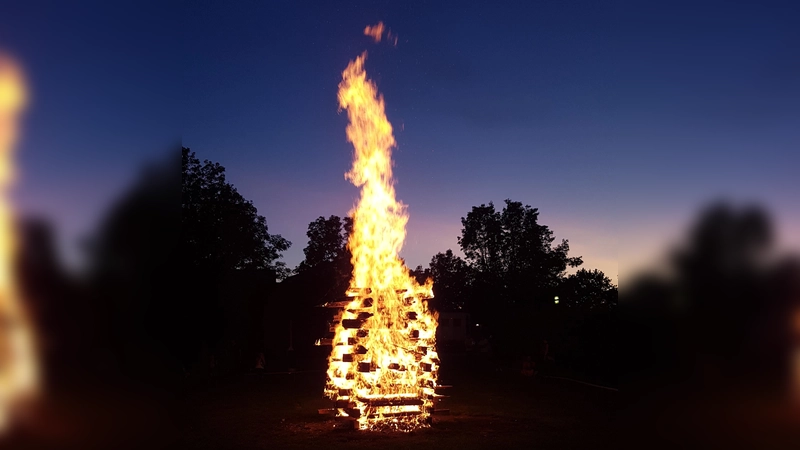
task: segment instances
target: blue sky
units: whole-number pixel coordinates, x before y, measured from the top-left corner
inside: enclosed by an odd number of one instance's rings
[[[800,245],[797,169],[800,157],[800,15],[794,2],[505,2],[365,2],[240,1],[151,3],[127,2],[80,2],[78,8],[55,2],[17,6],[1,19],[0,46],[14,52],[29,68],[36,95],[19,155],[18,203],[21,209],[48,213],[58,222],[63,242],[72,242],[134,178],[139,163],[160,154],[173,139],[227,168],[228,178],[266,216],[271,232],[281,234],[295,243],[284,259],[292,267],[301,261],[307,223],[322,215],[346,215],[359,192],[344,179],[353,152],[345,138],[346,115],[337,111],[336,88],[346,64],[366,49],[370,53],[365,68],[384,95],[398,145],[394,155],[398,197],[409,206],[410,219],[404,256],[409,265],[426,264],[436,252],[457,248],[460,220],[474,205],[511,198],[541,209],[540,220],[572,245],[573,253],[614,278],[621,260],[644,251],[684,225],[703,202],[721,196],[764,203],[778,220],[785,242]],[[399,38],[397,47],[372,42],[361,33],[365,25],[383,21]]]
[[[456,247],[461,219],[474,205],[511,198],[540,208],[542,220],[561,238],[569,238],[575,254],[584,255],[587,267],[599,267],[615,279],[617,264],[626,246],[634,251],[684,224],[702,202],[721,196],[764,202],[796,234],[798,219],[795,197],[800,95],[797,14],[792,4],[670,3],[654,8],[614,2],[518,2],[489,6],[482,2],[320,2],[275,2],[198,8],[187,20],[189,113],[183,141],[201,156],[222,162],[241,191],[255,202],[274,230],[296,243],[286,258],[291,265],[302,259],[305,225],[319,215],[346,214],[358,192],[342,178],[352,154],[344,134],[346,115],[337,112],[336,90],[342,68],[363,50],[369,51],[366,69],[384,95],[399,145],[395,153],[398,197],[409,205],[410,219],[404,255],[410,265],[426,264],[434,253]],[[397,47],[373,43],[360,33],[364,26],[382,20],[399,38]]]
[[[164,10],[151,3],[82,1],[74,2],[34,1],[5,3],[0,16],[0,48],[12,54],[26,69],[32,100],[25,118],[23,134],[16,156],[18,179],[14,191],[15,202],[19,214],[49,217],[54,222],[65,261],[74,264],[81,263],[83,254],[78,242],[97,228],[97,222],[120,195],[136,180],[143,163],[159,158],[179,141],[182,110],[179,88],[182,77],[178,35],[174,25],[178,18],[176,9]]]

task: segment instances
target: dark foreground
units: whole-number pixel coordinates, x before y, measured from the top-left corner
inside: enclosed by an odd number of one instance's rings
[[[398,448],[485,448],[497,446],[504,448],[602,448],[611,442],[613,415],[617,393],[564,380],[523,378],[517,371],[497,371],[484,362],[471,360],[465,355],[443,356],[440,383],[453,385],[438,407],[450,409],[450,415],[435,415],[432,428],[406,433],[361,432],[334,427],[336,420],[318,414],[318,409],[330,407],[329,401],[321,396],[326,374],[320,370],[289,374],[246,374],[197,386],[187,399],[187,425],[181,444],[181,448],[317,448],[321,447],[385,449]]]

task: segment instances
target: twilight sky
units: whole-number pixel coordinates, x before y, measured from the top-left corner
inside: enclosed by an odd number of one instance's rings
[[[289,0],[155,4],[125,3],[66,8],[45,14],[35,6],[17,7],[20,19],[0,28],[0,43],[29,64],[39,97],[20,151],[20,206],[48,211],[60,225],[65,243],[92,225],[93,218],[133,179],[137,163],[157,155],[176,134],[201,157],[224,164],[229,179],[266,217],[270,230],[294,242],[284,259],[291,267],[302,261],[307,224],[319,216],[346,215],[359,193],[343,176],[350,166],[352,149],[345,139],[346,114],[337,111],[336,89],[345,65],[364,50],[370,52],[365,68],[384,96],[399,147],[394,151],[397,197],[409,206],[410,218],[404,255],[409,266],[426,265],[434,253],[456,247],[461,218],[475,205],[510,198],[540,209],[540,221],[571,242],[572,255],[583,255],[586,268],[599,268],[616,281],[619,265],[633,262],[678,233],[704,202],[721,196],[764,203],[776,220],[783,244],[800,247],[800,206],[797,171],[800,166],[800,16],[794,2],[662,2],[496,2],[458,1],[307,2]],[[375,43],[361,33],[365,25],[383,21],[399,38],[397,47]],[[182,40],[169,40],[169,28],[179,30]]]
[[[152,3],[127,1],[111,2],[82,0],[73,2],[31,0],[4,3],[0,10],[0,49],[12,54],[26,70],[32,96],[16,156],[17,183],[14,189],[15,205],[20,214],[42,216],[52,219],[64,260],[71,264],[81,264],[83,255],[79,241],[93,233],[104,214],[137,178],[143,163],[162,158],[170,145],[173,149],[179,139],[182,109],[179,90],[182,77],[178,35],[174,24],[180,17],[177,10],[165,10]]]
[[[404,255],[409,265],[426,264],[434,253],[456,247],[461,218],[476,204],[510,198],[540,208],[540,221],[552,227],[558,239],[568,238],[574,255],[584,255],[586,268],[598,267],[616,280],[622,240],[638,251],[655,236],[679,228],[702,202],[718,195],[757,200],[770,206],[773,214],[794,210],[781,220],[798,230],[796,182],[800,91],[797,14],[786,6],[739,6],[670,2],[659,8],[601,2],[514,2],[502,7],[479,2],[331,2],[286,2],[196,8],[187,18],[188,40],[187,76],[188,106],[183,141],[202,157],[222,162],[243,195],[254,200],[272,230],[295,242],[286,259],[290,266],[301,261],[307,223],[321,215],[346,215],[359,192],[342,177],[350,165],[351,148],[345,139],[346,113],[337,113],[336,90],[343,67],[363,50],[369,51],[366,69],[384,95],[399,145],[395,153],[398,197],[409,205],[410,219]],[[400,37],[397,47],[372,42],[360,32],[380,19]]]

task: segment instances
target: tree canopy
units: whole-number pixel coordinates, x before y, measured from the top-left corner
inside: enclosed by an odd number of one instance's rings
[[[507,198],[503,210],[498,212],[492,202],[475,207],[461,220],[463,228],[458,241],[465,256],[467,264],[475,271],[482,282],[502,287],[496,294],[504,295],[512,302],[556,288],[561,282],[566,272],[567,267],[579,267],[583,262],[581,257],[568,257],[569,245],[566,239],[556,246],[551,245],[555,239],[549,227],[538,223],[539,210]]]
[[[463,310],[469,306],[469,293],[472,283],[472,270],[463,259],[453,254],[452,250],[448,249],[445,253],[438,253],[432,257],[429,267],[429,274],[434,280],[434,296],[433,303],[437,309],[450,310]]]
[[[289,274],[284,262],[279,261],[282,252],[288,249],[292,243],[277,234],[269,234],[265,217],[260,215],[252,202],[246,199],[225,179],[225,169],[222,165],[205,160],[202,164],[189,148],[182,147],[182,224],[184,252],[192,265],[217,270],[254,269],[271,269],[280,280]]]
[[[601,308],[614,308],[617,304],[617,288],[612,283],[610,279],[602,272],[596,269],[590,271],[582,268],[575,273],[565,278],[559,291],[560,299],[568,306],[589,309],[589,310]]]
[[[307,234],[309,241],[308,245],[304,250],[305,258],[297,268],[297,272],[303,272],[327,263],[334,263],[343,259],[350,260],[350,253],[347,247],[347,242],[353,226],[353,221],[351,217],[341,218],[332,214],[328,219],[321,216],[309,224]]]
[[[282,283],[287,290],[295,298],[295,302],[304,305],[317,305],[330,301],[340,300],[348,287],[352,274],[351,253],[347,246],[353,223],[352,218],[348,217],[342,218],[334,214],[327,218],[321,216],[309,223],[307,231],[308,243],[304,250],[305,258],[294,270],[295,274]]]

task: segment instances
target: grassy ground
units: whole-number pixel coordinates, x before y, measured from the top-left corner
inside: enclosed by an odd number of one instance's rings
[[[498,446],[508,448],[601,448],[610,441],[616,393],[563,380],[522,378],[518,372],[497,371],[488,363],[467,355],[443,355],[439,383],[453,385],[438,408],[450,408],[450,415],[436,416],[431,428],[408,433],[361,432],[334,427],[336,420],[318,414],[318,409],[330,407],[330,402],[322,397],[325,375],[323,371],[267,375],[245,374],[196,386],[188,395],[185,432],[181,445],[187,448],[317,448],[321,447],[382,449],[403,448],[484,448]]]

